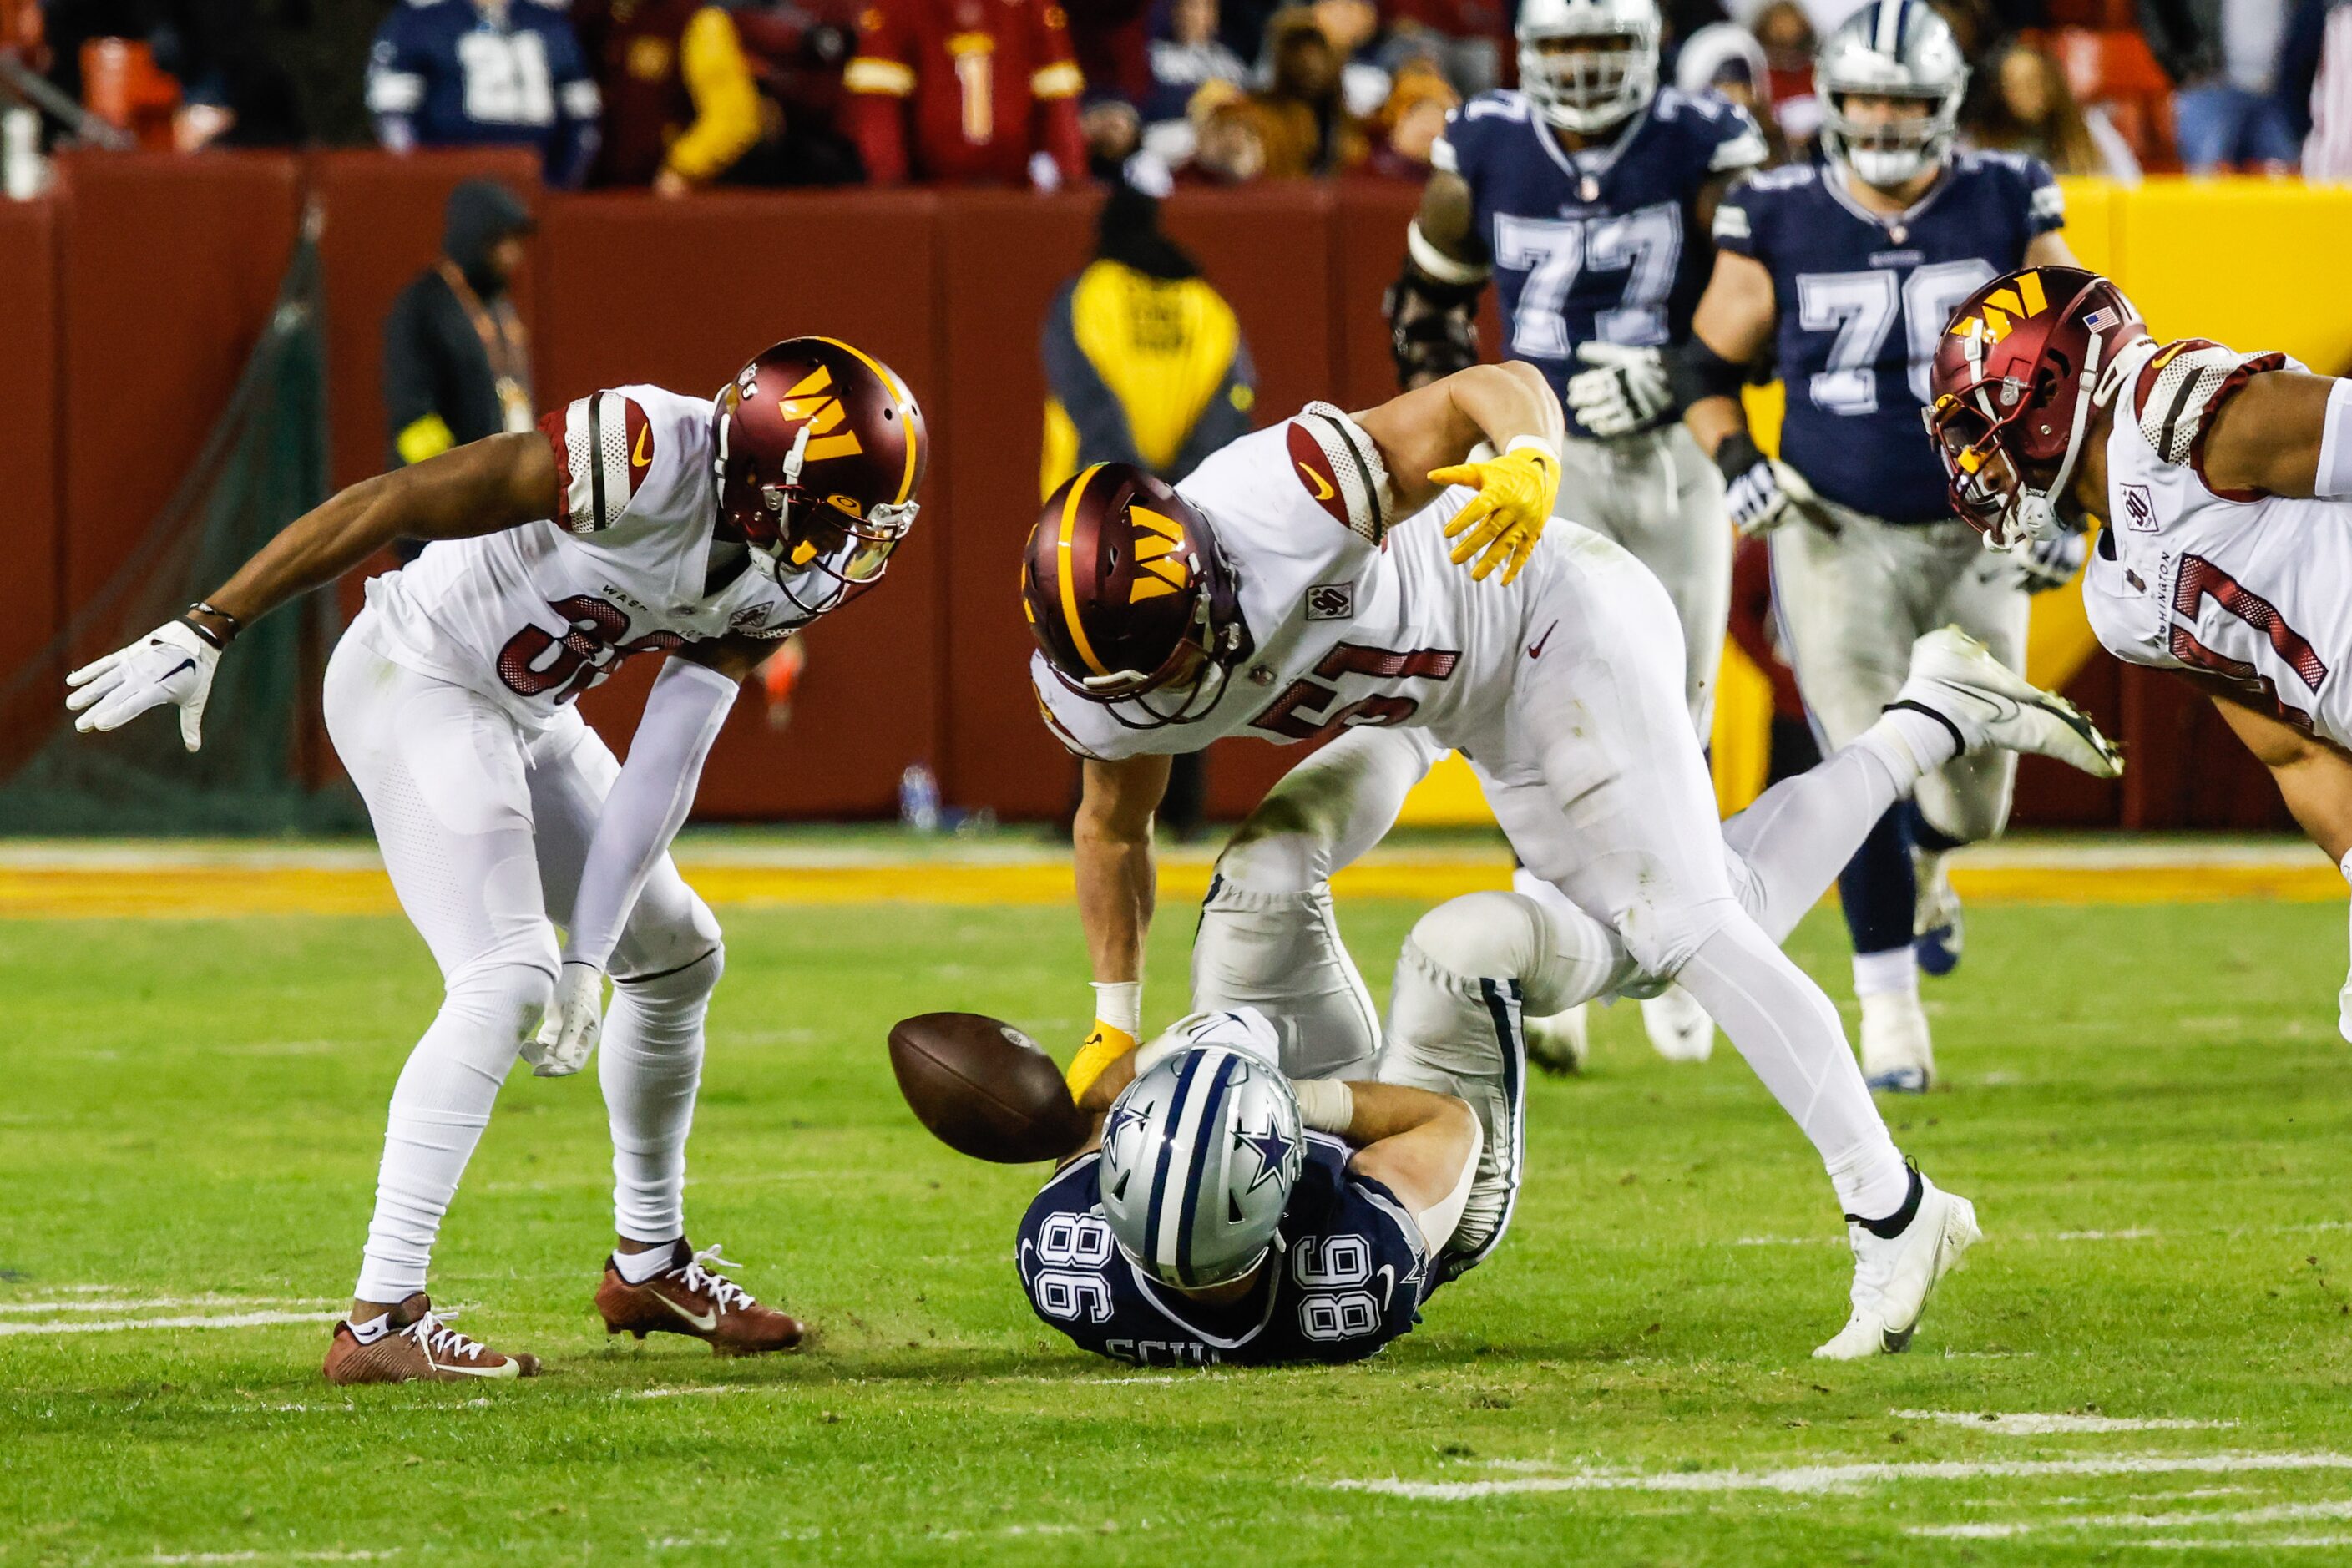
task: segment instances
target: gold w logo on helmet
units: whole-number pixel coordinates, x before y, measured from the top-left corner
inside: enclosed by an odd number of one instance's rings
[[[810,460],[856,456],[863,450],[855,430],[839,430],[846,416],[839,397],[832,392],[833,379],[829,366],[820,364],[788,391],[778,405],[782,417],[788,422],[805,422],[811,436],[804,456]]]
[[[1135,541],[1137,569],[1130,593],[1130,604],[1180,593],[1189,583],[1188,564],[1175,552],[1182,542],[1182,528],[1177,521],[1138,505],[1129,507],[1129,516],[1139,531]]]
[[[1949,329],[1953,335],[1972,338],[1989,343],[1998,343],[2008,335],[2015,320],[2037,316],[2049,307],[2038,271],[2027,271],[2017,277],[2015,287],[1995,289],[1982,300],[1978,313],[1958,319]]]

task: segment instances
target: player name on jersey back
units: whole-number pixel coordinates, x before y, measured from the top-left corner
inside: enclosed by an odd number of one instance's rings
[[[2107,446],[2110,515],[2084,574],[2084,594],[2088,617],[2104,647],[2129,663],[2196,671],[2241,689],[2252,706],[2341,745],[2352,745],[2352,698],[2337,672],[2352,656],[2352,502],[2217,492],[2201,473],[2202,436],[2213,415],[2250,375],[2293,365],[2283,354],[2244,355],[2203,340],[2182,340],[2148,354],[2120,398]]]
[[[1255,648],[1230,673],[1213,707],[1189,722],[1145,727],[1139,704],[1099,704],[1065,688],[1040,656],[1032,656],[1032,680],[1048,726],[1072,752],[1101,760],[1194,752],[1229,735],[1248,734],[1283,743],[1323,739],[1356,724],[1427,729],[1446,745],[1468,745],[1506,699],[1531,595],[1557,563],[1546,540],[1517,583],[1476,582],[1450,561],[1442,526],[1468,493],[1457,489],[1387,529],[1378,544],[1350,525],[1339,489],[1348,480],[1323,463],[1312,440],[1293,440],[1294,419],[1223,447],[1175,488],[1206,517],[1238,580],[1238,600]]]
[[[776,637],[812,618],[783,588],[746,562],[710,589],[717,511],[710,402],[638,384],[594,394],[550,415],[541,424],[555,456],[562,516],[475,538],[435,542],[414,563],[367,583],[373,642],[393,661],[493,697],[526,721],[541,721],[640,652],[667,650],[734,633]]]
[[[1217,1308],[1192,1301],[1151,1279],[1118,1250],[1100,1205],[1099,1152],[1086,1153],[1056,1173],[1034,1200],[1023,1219],[1015,1255],[1023,1287],[1037,1315],[1085,1350],[1138,1365],[1271,1364],[1305,1362],[1341,1363],[1370,1356],[1415,1326],[1432,1279],[1418,1227],[1382,1184],[1348,1171],[1349,1150],[1339,1139],[1310,1131],[1306,1159],[1282,1222],[1282,1246],[1268,1255],[1265,1277],[1242,1300]]]

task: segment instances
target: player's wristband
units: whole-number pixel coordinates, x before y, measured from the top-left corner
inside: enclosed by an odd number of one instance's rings
[[[1139,980],[1120,983],[1092,983],[1097,996],[1096,1017],[1098,1023],[1109,1026],[1131,1037],[1139,1037],[1142,982]]]
[[[1560,455],[1558,444],[1547,437],[1531,433],[1512,437],[1505,447],[1505,456],[1526,448],[1538,451],[1549,460],[1556,469],[1559,465]]]
[[[1764,460],[1764,456],[1750,434],[1743,430],[1728,434],[1717,447],[1714,456],[1715,462],[1727,483],[1738,479]]]
[[[1303,1123],[1309,1129],[1337,1135],[1344,1134],[1353,1121],[1353,1091],[1346,1082],[1335,1079],[1294,1079],[1291,1086],[1299,1107]]]

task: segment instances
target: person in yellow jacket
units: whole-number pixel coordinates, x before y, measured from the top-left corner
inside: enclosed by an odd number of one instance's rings
[[[725,8],[704,0],[576,0],[573,24],[598,77],[604,99],[604,141],[593,183],[604,185],[650,186],[658,194],[677,196],[718,180],[753,145],[761,134],[760,96],[733,21]]]

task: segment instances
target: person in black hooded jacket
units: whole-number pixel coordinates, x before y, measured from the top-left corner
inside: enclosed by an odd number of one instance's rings
[[[526,333],[509,291],[533,224],[522,198],[501,183],[477,179],[457,185],[446,205],[443,254],[400,294],[384,321],[382,384],[390,439],[390,467],[418,463],[457,446],[500,433],[528,432],[534,425]]]

